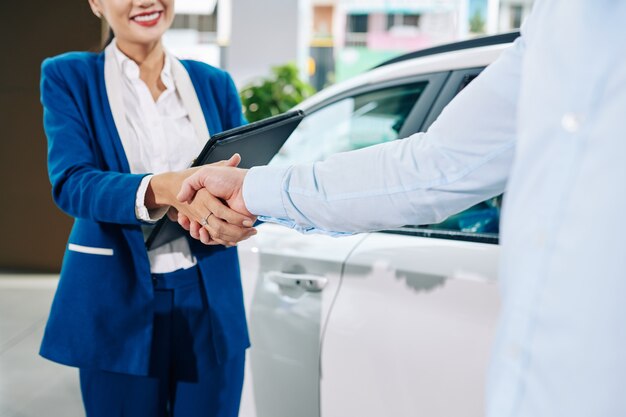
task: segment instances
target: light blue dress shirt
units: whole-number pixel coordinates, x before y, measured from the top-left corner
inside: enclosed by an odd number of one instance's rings
[[[428,131],[407,139],[334,156],[323,162],[303,166],[253,168],[244,182],[244,199],[249,210],[304,231],[356,232],[439,221],[482,200],[506,191],[502,219],[500,280],[503,305],[488,378],[487,413],[488,417],[626,417],[626,151],[626,2],[614,0],[539,0],[522,30],[521,38],[454,99]]]

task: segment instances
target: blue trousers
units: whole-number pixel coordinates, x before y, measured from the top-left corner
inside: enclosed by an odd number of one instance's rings
[[[237,417],[243,382],[245,352],[225,363],[218,364],[212,340],[209,308],[198,267],[165,274],[153,274],[155,300],[154,328],[149,375],[145,377],[97,370],[80,369],[80,384],[87,417]]]

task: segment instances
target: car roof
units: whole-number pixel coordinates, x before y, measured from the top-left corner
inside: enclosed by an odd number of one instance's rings
[[[388,60],[376,66],[376,68],[411,59],[437,54],[487,46],[512,43],[520,35],[520,31],[513,31],[513,32],[498,34],[499,35],[484,36],[462,41],[445,44],[408,53]]]
[[[489,65],[520,35],[515,31],[514,33],[479,38],[450,44],[415,52],[398,57],[393,63],[389,61],[350,79],[326,88],[299,104],[296,108],[306,111],[335,96],[340,95],[350,90],[366,86],[427,74],[445,71],[482,67]]]

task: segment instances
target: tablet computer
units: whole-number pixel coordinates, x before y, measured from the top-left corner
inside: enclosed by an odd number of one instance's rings
[[[239,153],[241,157],[240,168],[249,168],[268,164],[305,116],[303,111],[298,110],[289,112],[222,132],[211,137],[193,163],[192,167],[204,165],[228,159],[235,153]],[[149,250],[159,247],[189,233],[177,223],[170,220],[165,216],[152,227],[145,244]]]

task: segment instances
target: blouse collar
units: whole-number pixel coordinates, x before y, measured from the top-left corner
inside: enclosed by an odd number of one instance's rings
[[[117,45],[114,38],[112,45],[120,73],[130,81],[139,80],[140,76],[140,70],[138,64],[123,53]],[[171,55],[165,50],[165,59],[164,66],[161,73],[161,80],[167,89],[171,89],[175,88],[172,73]]]

